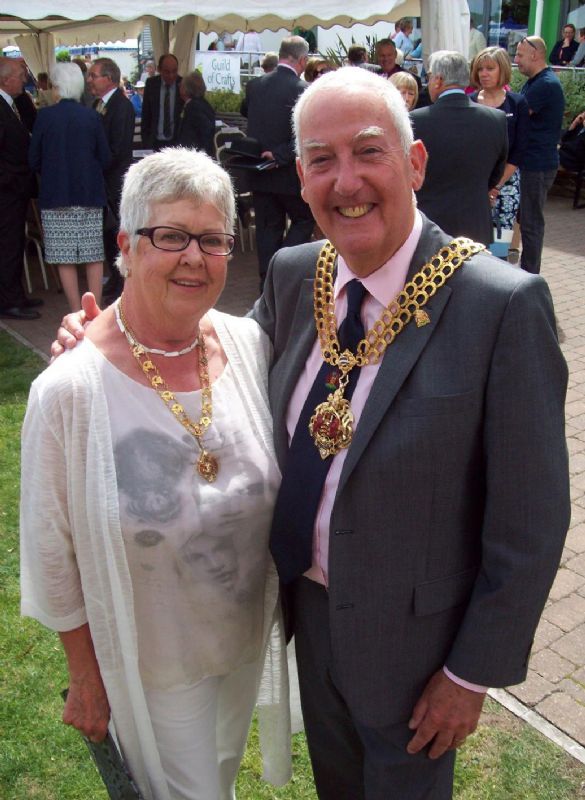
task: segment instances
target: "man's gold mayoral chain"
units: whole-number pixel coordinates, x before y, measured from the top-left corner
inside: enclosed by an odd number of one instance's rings
[[[349,446],[352,440],[354,418],[349,402],[343,395],[349,380],[349,374],[354,367],[377,363],[387,348],[413,318],[418,328],[431,322],[424,306],[466,260],[485,249],[484,245],[460,236],[443,247],[418,271],[391,303],[384,310],[381,316],[358,344],[355,354],[347,349],[340,353],[334,304],[333,273],[337,252],[329,240],[323,245],[317,261],[314,285],[314,316],[323,359],[327,363],[337,368],[340,374],[337,388],[317,407],[309,422],[309,431],[323,460]]]

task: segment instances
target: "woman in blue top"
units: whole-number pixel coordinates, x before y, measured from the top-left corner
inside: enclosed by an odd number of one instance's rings
[[[55,105],[40,110],[34,127],[29,152],[30,167],[40,173],[39,205],[41,210],[46,262],[58,264],[60,278],[71,311],[79,307],[80,299],[77,270],[77,264],[86,264],[88,289],[101,297],[104,252],[103,247],[103,208],[106,204],[103,170],[109,163],[111,155],[99,113],[78,103],[85,89],[83,74],[76,63],[58,63],[50,70],[53,89],[59,100]]]
[[[494,227],[498,230],[498,239],[504,238],[510,241],[520,202],[520,190],[519,169],[521,165],[529,121],[529,109],[525,98],[519,94],[511,92],[506,88],[511,78],[511,63],[507,52],[499,47],[491,46],[480,51],[473,62],[471,70],[471,82],[480,89],[469,97],[474,101],[501,110],[506,114],[508,126],[508,159],[500,182],[490,190],[490,198],[493,208]],[[502,243],[491,252],[506,259],[509,244]],[[507,235],[501,236],[501,230],[509,231]]]

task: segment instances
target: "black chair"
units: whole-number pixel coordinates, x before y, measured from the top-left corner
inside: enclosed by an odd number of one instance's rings
[[[229,174],[233,183],[236,200],[239,238],[242,252],[246,252],[246,238],[250,250],[254,250],[255,230],[255,219],[252,194],[249,183],[249,174],[244,170],[236,168],[238,157],[233,154],[230,147],[224,145],[217,150],[217,159],[219,163]]]

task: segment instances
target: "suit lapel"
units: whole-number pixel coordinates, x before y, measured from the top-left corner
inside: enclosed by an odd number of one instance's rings
[[[362,413],[346,458],[344,463],[337,492],[341,491],[373,435],[439,324],[441,316],[449,300],[452,290],[446,283],[425,306],[431,322],[419,329],[413,319],[387,349]],[[423,214],[423,231],[410,265],[407,280],[411,278],[441,246],[451,240],[441,230],[427,220]]]

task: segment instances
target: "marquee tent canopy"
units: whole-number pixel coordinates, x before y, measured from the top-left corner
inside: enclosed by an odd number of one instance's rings
[[[357,23],[368,25],[405,16],[422,16],[423,38],[426,54],[439,48],[453,49],[467,54],[469,27],[469,11],[467,0],[364,0],[354,6],[353,15],[347,15],[345,4],[340,0],[289,0],[280,14],[274,12],[273,0],[242,0],[237,13],[233,11],[233,0],[176,0],[97,0],[92,7],[93,17],[88,17],[86,8],[76,0],[26,0],[26,18],[22,14],[23,0],[3,0],[0,16],[0,46],[18,45],[34,75],[41,70],[46,71],[52,62],[54,46],[113,41],[137,37],[146,23],[150,25],[156,58],[164,52],[173,52],[178,58],[180,71],[188,70],[192,41],[198,33],[291,29],[297,26],[308,28],[318,25],[326,29],[338,24],[346,29]]]
[[[420,0],[364,0],[355,6],[352,15],[346,13],[347,6],[339,0],[290,0],[279,14],[274,11],[275,5],[264,0],[242,0],[235,14],[233,0],[201,0],[195,4],[192,0],[123,0],[100,0],[92,6],[93,17],[88,17],[87,7],[76,0],[26,0],[26,17],[24,17],[22,0],[3,0],[0,15],[0,45],[14,44],[14,35],[47,32],[53,34],[56,44],[79,44],[96,41],[110,41],[136,37],[145,23],[152,18],[172,22],[188,15],[197,24],[197,31],[202,33],[230,31],[291,29],[298,25],[308,28],[318,25],[325,28],[335,25],[349,27],[357,23],[368,25],[402,16],[418,16],[420,12]]]

